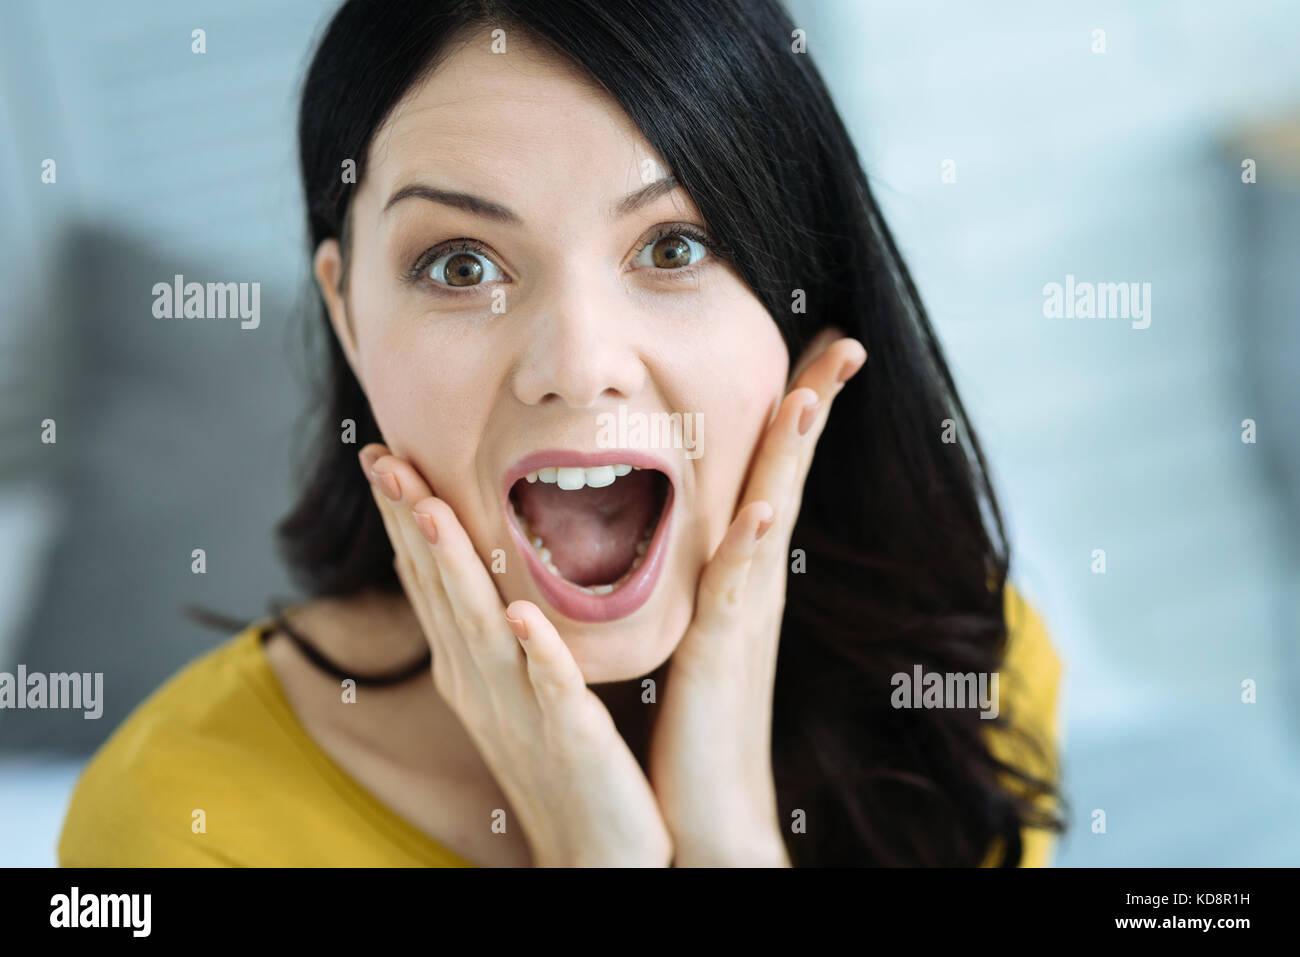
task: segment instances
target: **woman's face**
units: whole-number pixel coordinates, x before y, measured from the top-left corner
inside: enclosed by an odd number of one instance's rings
[[[507,54],[494,54],[477,38],[448,57],[427,81],[410,92],[372,141],[364,178],[353,198],[345,299],[338,298],[338,244],[323,244],[316,263],[337,333],[391,451],[412,463],[456,513],[506,601],[531,599],[554,621],[589,683],[633,678],[653,670],[672,653],[692,617],[697,581],[733,516],[752,453],[786,388],[789,354],[773,320],[731,266],[694,237],[710,233],[688,195],[668,182],[659,157],[614,100],[557,58],[511,35]]]

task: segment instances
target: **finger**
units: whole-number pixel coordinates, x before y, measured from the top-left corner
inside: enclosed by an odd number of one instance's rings
[[[404,543],[418,577],[422,580],[427,578],[441,586],[441,577],[424,532],[416,523],[410,512],[411,506],[432,494],[423,479],[410,464],[392,455],[382,455],[373,461],[371,468],[372,484],[376,491],[382,514],[387,515],[391,523],[390,538],[396,531],[396,539]]]
[[[788,512],[793,504],[790,500],[790,491],[799,463],[799,455],[803,437],[800,428],[809,425],[818,410],[819,398],[816,392],[808,388],[798,388],[785,397],[772,424],[764,436],[742,499],[742,507],[758,501],[766,501],[780,512]],[[792,524],[792,516],[782,524]]]
[[[463,688],[461,682],[466,670],[465,665],[457,663],[442,637],[450,632],[450,622],[444,623],[437,611],[438,602],[423,600],[423,587],[416,578],[412,562],[400,551],[394,558],[394,568],[405,592],[410,600],[423,633],[430,646],[432,670],[437,690],[447,698],[453,689]]]
[[[712,635],[739,634],[738,629],[730,627],[740,616],[744,607],[749,575],[759,542],[774,522],[775,512],[770,503],[760,500],[746,505],[739,512],[701,576],[698,592],[695,619],[696,626],[705,633]]]
[[[470,681],[478,692],[499,703],[514,700],[529,690],[529,681],[521,664],[519,647],[503,621],[504,607],[488,571],[450,506],[430,493],[428,486],[410,463],[391,455],[377,459],[374,468],[378,484],[383,485],[387,475],[392,481],[384,494],[397,497],[394,507],[395,517],[419,568],[427,564],[427,574],[436,578],[439,584],[432,597],[442,606],[444,638],[463,680]]]
[[[813,451],[828,418],[833,401],[846,384],[864,365],[867,357],[866,348],[856,340],[849,338],[839,338],[809,362],[793,381],[796,388],[810,388],[818,394],[820,405],[805,433],[807,439],[801,452],[805,468],[810,465]]]
[[[406,543],[418,572],[441,580],[441,573],[430,547],[436,540],[436,536],[430,540],[430,529],[417,521],[412,512],[413,506],[429,497],[432,493],[424,479],[410,463],[390,454],[378,457],[372,466],[373,482],[386,499],[402,538]]]
[[[375,482],[388,498],[395,503],[405,504],[408,508],[416,502],[432,493],[422,475],[407,461],[389,453],[385,452],[373,458],[371,464],[371,473]],[[367,449],[382,449],[382,446],[368,446]]]
[[[847,380],[860,369],[866,358],[866,350],[856,340],[842,338],[833,342],[805,364],[766,435],[744,496],[744,502],[765,500],[774,504],[785,528],[792,528],[798,514],[805,479],[811,464],[813,450],[827,420],[831,404]],[[798,403],[798,412],[790,408],[791,403]]]
[[[455,626],[440,578],[431,562],[425,567],[413,553],[410,535],[402,529],[394,504],[372,483],[372,493],[395,554],[395,568],[429,645],[436,668],[444,668],[453,685],[458,685],[464,676],[477,671],[469,659],[468,651],[451,639]],[[416,551],[428,547],[416,541]]]
[[[420,500],[413,512],[430,541],[437,542],[429,550],[437,565],[456,625],[475,659],[484,669],[494,673],[503,669],[518,670],[518,646],[503,624],[504,605],[489,572],[451,508],[441,499],[431,496]]]
[[[373,489],[374,503],[378,509],[387,535],[393,544],[394,561],[400,579],[435,657],[440,657],[457,676],[469,665],[467,651],[458,651],[450,638],[455,632],[455,625],[437,568],[431,560],[422,558],[420,554],[428,546],[419,536],[404,529],[396,508],[378,489]]]
[[[412,513],[413,506],[430,496],[432,492],[422,476],[409,462],[388,453],[376,459],[372,467],[373,483],[386,498],[402,538],[407,544],[418,571],[441,580],[441,572],[430,548],[436,541],[436,536],[430,539],[430,529],[418,520]]]
[[[505,619],[518,639],[518,643],[526,652],[528,677],[543,711],[553,716],[561,716],[564,707],[572,704],[582,696],[586,688],[583,676],[572,654],[552,624],[534,603],[524,600],[515,600],[505,611]]]
[[[450,609],[452,622],[477,666],[494,675],[501,670],[518,671],[519,655],[517,645],[502,624],[503,608],[500,596],[483,562],[450,506],[432,494],[424,480],[410,463],[389,454],[378,459],[373,468],[377,482],[390,498],[396,496],[396,512],[399,524],[417,561],[430,563],[440,582]],[[499,679],[493,677],[488,682],[490,686]]]
[[[382,456],[389,454],[387,447],[380,443],[370,443],[359,449],[358,456],[367,480],[372,480],[372,468],[375,461]]]
[[[787,392],[796,387],[801,375],[810,365],[824,354],[827,348],[839,339],[843,338],[843,333],[836,327],[825,327],[809,342],[800,358],[791,371],[787,385]]]

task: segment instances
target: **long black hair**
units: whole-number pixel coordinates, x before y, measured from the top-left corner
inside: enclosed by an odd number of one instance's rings
[[[353,159],[360,183],[371,139],[397,102],[450,52],[455,41],[521,31],[577,64],[620,103],[691,197],[796,358],[819,330],[832,324],[866,345],[870,359],[837,398],[814,457],[791,546],[805,552],[806,572],[789,576],[774,698],[773,764],[782,819],[803,810],[807,832],[785,838],[795,865],[977,865],[995,850],[1004,867],[1020,863],[1022,827],[1064,828],[1051,806],[1057,785],[995,758],[984,735],[990,725],[1009,721],[1008,709],[991,723],[972,708],[901,710],[890,706],[891,676],[917,666],[942,673],[995,672],[1005,654],[1004,594],[1009,558],[1003,525],[984,460],[916,290],[875,203],[852,142],[809,55],[794,48],[794,25],[777,0],[679,0],[665,7],[613,0],[436,0],[413,2],[347,0],[326,28],[306,76],[299,120],[300,160],[308,210],[310,251],[330,237],[347,247],[351,185],[341,175],[343,160]],[[279,527],[284,553],[300,584],[313,596],[347,596],[369,588],[399,591],[390,544],[356,461],[355,448],[381,438],[364,394],[328,325],[321,300],[312,324],[327,332],[312,413],[319,418],[300,499]],[[356,422],[356,445],[339,441],[340,422]]]

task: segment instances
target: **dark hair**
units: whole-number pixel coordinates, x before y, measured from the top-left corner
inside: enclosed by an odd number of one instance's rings
[[[342,181],[342,162],[352,158],[361,181],[370,140],[401,97],[434,69],[456,41],[500,27],[522,31],[578,65],[619,102],[690,195],[796,358],[819,329],[833,324],[868,347],[868,365],[837,397],[812,465],[792,546],[805,550],[809,573],[789,575],[774,701],[773,764],[782,819],[804,809],[808,833],[785,839],[795,865],[977,865],[998,848],[1004,867],[1020,863],[1022,826],[1064,830],[1049,800],[1060,797],[1054,783],[997,760],[984,736],[989,724],[1008,723],[1008,709],[989,723],[973,708],[901,710],[890,705],[891,676],[920,664],[927,672],[996,672],[1005,653],[1004,590],[1009,559],[1003,526],[985,463],[920,300],[870,191],[852,143],[808,54],[792,52],[792,22],[776,0],[676,0],[661,17],[643,5],[595,0],[453,0],[405,3],[348,0],[329,23],[306,76],[299,121],[300,157],[309,217],[310,247],[345,234],[352,185]],[[345,596],[367,588],[398,590],[392,550],[355,458],[359,445],[381,439],[364,394],[333,335],[325,335],[328,353],[315,404],[319,427],[300,500],[279,527],[285,554],[300,583],[314,596]],[[356,421],[356,446],[339,441],[340,422]],[[806,312],[792,309],[794,291],[802,290]],[[960,440],[941,441],[946,423]]]

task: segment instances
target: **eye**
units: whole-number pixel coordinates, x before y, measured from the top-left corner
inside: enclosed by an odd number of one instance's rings
[[[638,248],[633,265],[639,267],[647,267],[662,271],[675,270],[694,265],[706,258],[715,245],[713,240],[701,232],[681,225],[672,225],[659,231]]]
[[[457,288],[471,287],[505,279],[502,271],[480,246],[470,241],[459,241],[449,246],[445,245],[432,249],[422,256],[412,271],[417,278],[428,279],[438,286]]]

